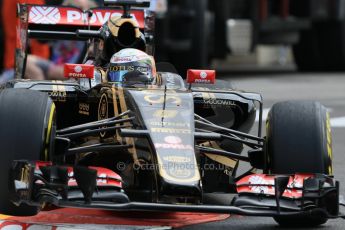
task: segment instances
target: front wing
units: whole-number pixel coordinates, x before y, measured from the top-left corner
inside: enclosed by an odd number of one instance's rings
[[[272,175],[254,174],[245,177],[237,182],[238,193],[230,206],[222,205],[176,204],[131,202],[122,188],[121,178],[115,173],[107,169],[92,167],[77,167],[55,166],[50,163],[42,162],[14,161],[12,167],[11,178],[13,201],[17,205],[24,203],[35,206],[41,206],[48,203],[60,207],[68,207],[123,211],[167,211],[190,212],[217,213],[235,214],[251,216],[316,216],[322,218],[345,218],[339,212],[339,183],[332,178],[321,174]]]

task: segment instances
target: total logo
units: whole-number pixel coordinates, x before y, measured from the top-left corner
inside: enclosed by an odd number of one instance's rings
[[[188,145],[182,144],[182,140],[180,137],[174,136],[166,136],[164,139],[165,143],[155,143],[155,148],[158,149],[170,149],[187,150],[194,150],[194,148],[190,145]]]

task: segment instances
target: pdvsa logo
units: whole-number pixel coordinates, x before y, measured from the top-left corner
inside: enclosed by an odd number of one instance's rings
[[[181,138],[176,136],[168,136],[164,138],[165,143],[155,143],[155,148],[158,149],[166,149],[187,150],[194,150],[194,149],[190,144],[186,145],[181,142],[183,142]]]
[[[76,65],[74,69],[74,70],[76,73],[80,73],[83,69],[81,66],[77,65]]]
[[[61,17],[61,15],[59,9],[55,7],[54,7],[35,6],[31,8],[29,15],[29,20],[34,23],[39,24],[56,24],[60,21]]]
[[[202,80],[203,79],[207,78],[208,75],[207,74],[205,71],[201,71],[203,72],[200,72],[200,76]]]

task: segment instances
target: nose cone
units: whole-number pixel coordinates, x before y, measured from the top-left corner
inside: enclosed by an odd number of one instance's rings
[[[148,90],[144,91],[137,91],[132,94],[139,107],[142,118],[150,136],[150,140],[155,158],[156,165],[159,176],[160,187],[162,195],[196,196],[201,194],[200,181],[200,175],[195,155],[194,144],[194,116],[193,97],[191,93],[171,91],[166,92],[155,90]]]

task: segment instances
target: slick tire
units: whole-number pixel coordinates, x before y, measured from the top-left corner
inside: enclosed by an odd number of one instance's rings
[[[322,59],[322,63],[325,71],[345,71],[345,21],[329,20],[328,21],[316,23],[316,28],[318,33],[317,38],[319,42],[319,46],[320,52]]]
[[[22,204],[16,207],[10,200],[13,194],[10,194],[9,187],[9,182],[10,168],[13,160],[49,160],[49,155],[51,154],[53,145],[52,140],[55,133],[55,106],[53,102],[47,94],[40,92],[23,89],[5,89],[0,92],[0,171],[0,182],[1,186],[0,193],[0,213],[8,215],[21,216],[28,216],[37,214],[39,208]]]
[[[293,46],[293,51],[294,59],[299,71],[305,72],[312,71],[320,71],[324,70],[324,66],[323,64],[321,55],[318,41],[315,28],[310,30],[302,31],[300,33],[300,39],[298,43]]]
[[[332,143],[329,115],[325,107],[318,102],[306,101],[286,101],[274,105],[271,110],[268,117],[266,127],[267,142],[266,143],[266,172],[274,174],[314,173],[319,173],[332,175]],[[323,218],[311,216],[302,218],[296,217],[274,217],[275,221],[282,226],[297,226],[310,227],[320,225],[326,223],[328,218]]]
[[[212,20],[212,15],[207,11],[208,5],[208,0],[190,0],[188,1],[181,1],[185,3],[178,7],[184,7],[189,10],[194,14],[193,18],[186,21],[177,21],[181,24],[174,24],[174,28],[178,29],[172,32],[176,37],[176,33],[179,37],[175,40],[180,40],[179,44],[186,44],[187,40],[187,47],[183,47],[184,45],[181,46],[181,48],[172,48],[170,53],[169,58],[174,65],[177,69],[179,74],[184,78],[188,69],[202,69],[207,67],[209,63],[209,47],[210,31]]]
[[[300,34],[300,39],[299,43],[293,46],[293,51],[296,64],[300,71],[343,71],[345,68],[345,21],[328,20],[328,21],[313,22],[311,30],[301,31]]]

